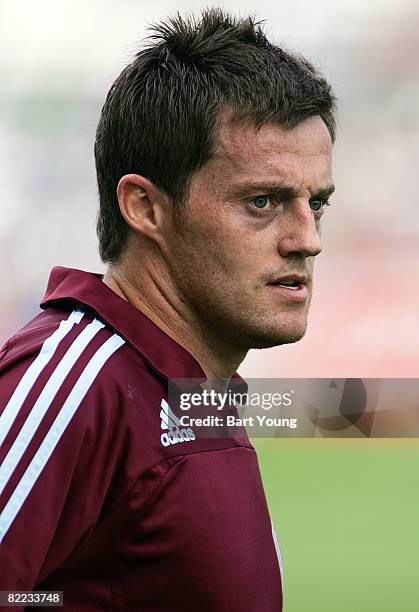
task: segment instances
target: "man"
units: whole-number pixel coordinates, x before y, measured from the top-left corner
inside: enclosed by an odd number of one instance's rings
[[[265,500],[254,449],[243,431],[217,437],[200,437],[196,428],[180,429],[178,411],[168,400],[168,381],[173,379],[182,391],[190,384],[210,387],[221,379],[227,389],[244,383],[235,371],[249,350],[298,341],[305,332],[312,287],[313,258],[320,252],[320,220],[332,190],[331,154],[334,137],[334,99],[329,86],[307,61],[272,45],[251,18],[238,20],[218,10],[207,10],[199,20],[175,18],[154,28],[153,40],[119,76],[107,96],[98,127],[95,152],[100,199],[98,230],[101,258],[108,266],[105,276],[56,267],[51,274],[41,313],[4,346],[0,355],[1,376],[0,459],[0,590],[63,591],[65,610],[208,611],[274,612],[283,609],[279,551]]]

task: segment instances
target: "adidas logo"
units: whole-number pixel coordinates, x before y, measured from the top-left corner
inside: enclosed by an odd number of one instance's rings
[[[161,444],[166,447],[175,444],[195,440],[195,434],[191,428],[180,428],[181,423],[179,418],[174,414],[166,401],[162,398],[161,403],[160,419],[161,417],[161,430],[168,430],[161,434]]]

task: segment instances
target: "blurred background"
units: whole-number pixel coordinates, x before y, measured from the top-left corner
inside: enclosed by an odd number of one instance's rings
[[[275,42],[303,53],[329,77],[339,99],[339,131],[335,154],[335,180],[337,190],[324,223],[324,251],[317,259],[314,295],[307,336],[297,344],[265,351],[252,351],[240,369],[244,376],[325,376],[416,377],[419,373],[419,192],[416,185],[419,161],[419,4],[414,0],[339,0],[264,2],[229,0],[217,4],[244,15],[252,13],[266,20],[266,30]],[[39,0],[35,3],[19,0],[0,0],[0,117],[1,213],[0,218],[1,270],[0,343],[36,311],[51,267],[55,264],[101,271],[94,228],[97,199],[92,144],[100,110],[110,85],[140,46],[148,24],[176,11],[199,10],[207,3],[200,1],[158,2],[101,0]]]
[[[304,0],[266,1],[262,4],[246,0],[219,1],[215,4],[243,15],[251,13],[266,21],[266,30],[273,41],[303,53],[329,78],[339,99],[339,128],[335,154],[335,182],[338,187],[324,223],[324,249],[316,264],[315,288],[307,334],[300,343],[264,351],[251,351],[239,371],[246,377],[419,377],[419,192],[416,185],[419,162],[419,4],[414,0]],[[37,312],[51,266],[60,265],[101,272],[95,233],[97,198],[92,146],[100,110],[111,84],[139,48],[148,24],[176,11],[199,10],[208,4],[200,1],[62,0],[0,0],[0,199],[1,203],[0,230],[1,259],[0,343]],[[281,542],[285,568],[286,612],[418,611],[419,607],[417,514],[419,483],[417,466],[419,446],[416,441],[338,440],[256,440],[271,512]]]

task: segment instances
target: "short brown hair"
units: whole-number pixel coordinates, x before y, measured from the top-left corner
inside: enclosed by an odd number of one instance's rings
[[[222,109],[231,106],[235,119],[252,120],[257,126],[269,122],[278,122],[286,128],[292,128],[310,116],[319,115],[324,121],[334,142],[335,138],[335,98],[327,81],[305,58],[269,43],[260,24],[251,17],[237,18],[219,9],[207,9],[197,19],[178,15],[152,27],[151,45],[141,50],[113,83],[102,110],[96,136],[95,156],[100,205],[97,224],[100,255],[104,262],[117,261],[125,244],[128,228],[120,212],[116,191],[120,178],[129,173],[140,174],[148,178],[169,195],[176,207],[186,200],[191,176],[210,158]]]

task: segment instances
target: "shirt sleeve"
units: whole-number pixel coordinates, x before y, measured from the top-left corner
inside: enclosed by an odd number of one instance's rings
[[[67,558],[89,535],[100,515],[111,485],[115,483],[123,436],[117,413],[117,389],[113,388],[106,373],[112,363],[112,355],[125,343],[117,334],[113,334],[97,319],[88,319],[76,310],[69,317],[47,331],[42,339],[33,347],[28,351],[27,336],[13,344],[6,345],[0,354],[0,590],[32,590]]]

